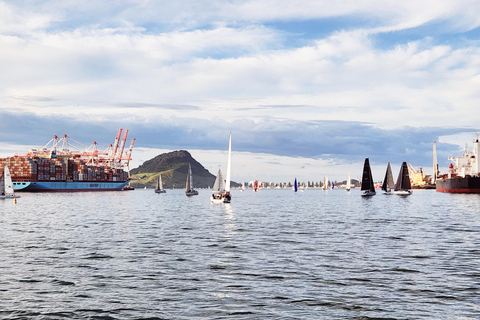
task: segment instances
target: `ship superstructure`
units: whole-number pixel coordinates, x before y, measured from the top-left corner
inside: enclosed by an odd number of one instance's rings
[[[448,159],[453,162],[450,164],[448,173],[437,177],[436,184],[436,188],[439,192],[462,193],[480,193],[480,143],[477,134],[477,136],[473,143],[473,151],[468,151],[468,146],[466,143],[464,154],[459,157],[449,157]]]
[[[130,148],[124,152],[125,145],[129,130],[125,130],[122,138],[123,129],[119,129],[114,142],[107,148],[103,148],[95,142],[88,147],[74,140],[66,135],[59,139],[56,135],[43,147],[36,149],[30,149],[27,153],[16,154],[12,157],[0,158],[0,171],[5,166],[9,166],[15,191],[93,191],[122,190],[129,182],[128,168],[135,140],[131,141]]]

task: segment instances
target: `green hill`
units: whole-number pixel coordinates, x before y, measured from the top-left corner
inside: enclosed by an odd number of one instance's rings
[[[161,154],[145,162],[137,168],[131,170],[131,186],[138,188],[142,188],[146,186],[150,188],[154,188],[159,175],[157,174],[161,173],[164,188],[185,188],[189,162],[192,168],[194,188],[203,188],[212,187],[216,177],[212,174],[193,158],[188,151],[182,150],[167,153]],[[236,184],[232,182],[232,187]]]

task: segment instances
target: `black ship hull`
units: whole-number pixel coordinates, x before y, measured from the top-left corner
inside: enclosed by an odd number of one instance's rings
[[[457,193],[480,193],[480,177],[455,177],[451,178],[437,179],[436,184],[436,192]]]

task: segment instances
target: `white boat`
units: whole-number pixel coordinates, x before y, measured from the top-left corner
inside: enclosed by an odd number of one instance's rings
[[[13,184],[8,166],[4,165],[4,172],[2,177],[0,180],[0,199],[14,198],[18,198],[21,196],[15,195],[14,191]]]
[[[346,191],[350,191],[351,187],[351,182],[350,173],[349,171],[348,176],[346,183],[345,189]]]
[[[367,158],[366,157],[364,164],[362,179],[361,191],[362,191],[361,195],[364,196],[372,196],[376,194],[372,175],[371,170],[369,163],[369,159]]]
[[[194,190],[193,187],[193,177],[190,162],[187,175],[186,186],[185,190],[186,196],[189,196],[198,195],[198,191]]]
[[[226,179],[224,180],[221,170],[219,169],[214,185],[212,192],[211,203],[230,203],[231,199],[230,187],[231,177],[231,134],[230,132],[229,139],[228,155],[227,162],[227,166]]]
[[[394,191],[394,194],[406,196],[412,194],[411,185],[407,163],[403,162],[398,176]]]
[[[163,189],[163,185],[161,176],[161,172],[158,177],[157,183],[155,189],[155,193],[166,193],[166,190]]]
[[[241,191],[245,191],[245,185],[243,180],[242,179]]]
[[[388,162],[387,168],[385,176],[381,189],[383,190],[383,194],[389,195],[393,194],[393,190],[395,187],[390,162]]]
[[[322,190],[326,191],[327,190],[330,188],[328,186],[329,182],[328,177],[324,177],[324,181],[323,183]]]

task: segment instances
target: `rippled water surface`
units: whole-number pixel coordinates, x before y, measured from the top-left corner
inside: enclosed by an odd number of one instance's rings
[[[368,199],[362,198],[358,189],[348,193],[343,190],[324,191],[310,189],[297,194],[290,190],[233,191],[232,204],[213,205],[209,203],[209,190],[201,190],[198,196],[187,198],[182,190],[167,190],[167,194],[156,194],[151,190],[97,193],[24,194],[15,205],[11,200],[0,200],[0,318],[5,319],[480,319],[480,196],[442,194],[431,190],[417,191],[409,197],[377,195]]]

